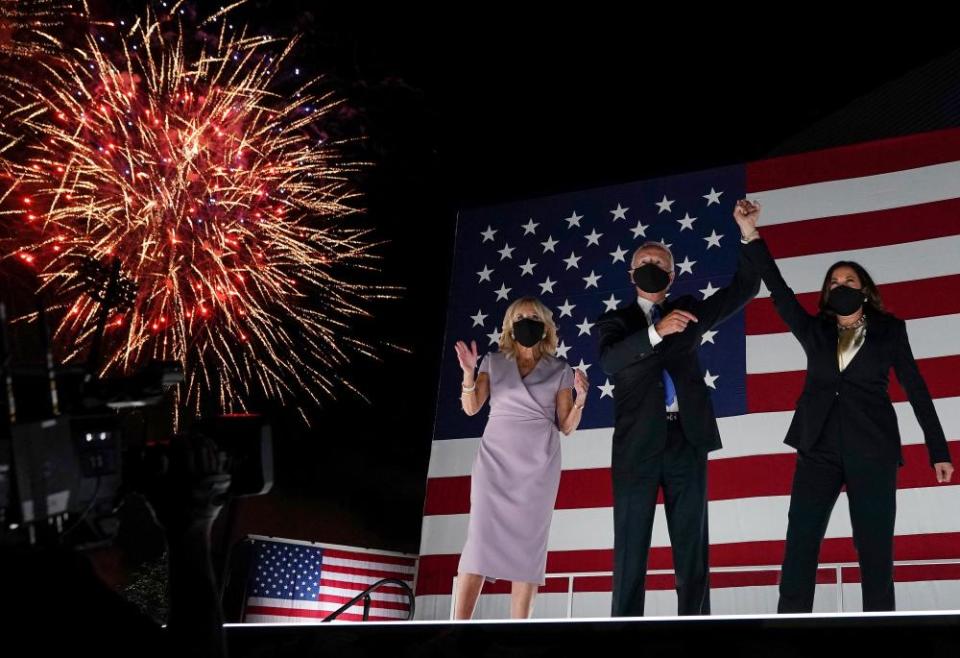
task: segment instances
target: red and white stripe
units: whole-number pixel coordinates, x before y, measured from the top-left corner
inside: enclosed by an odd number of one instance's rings
[[[412,589],[414,585],[417,563],[416,557],[400,553],[360,549],[323,544],[309,544],[324,547],[318,595],[316,601],[299,601],[262,597],[249,597],[243,621],[251,623],[318,623],[331,613],[337,610],[371,585],[384,578],[393,578],[403,581]],[[397,585],[385,585],[371,594],[371,602],[368,621],[391,621],[406,620],[409,610],[409,601],[404,589]],[[363,621],[362,599],[336,619],[340,621]]]
[[[807,308],[814,310],[825,270],[838,259],[862,262],[877,282],[889,309],[906,321],[912,348],[943,423],[955,464],[960,460],[960,250],[960,129],[873,142],[748,164],[747,194],[764,205],[761,230],[787,281]],[[748,415],[718,420],[725,448],[710,455],[709,500],[712,577],[714,612],[749,613],[775,610],[777,571],[724,572],[727,567],[778,566],[782,557],[795,452],[782,443],[805,377],[805,355],[776,313],[765,289],[746,307]],[[609,606],[613,534],[610,465],[612,428],[580,431],[562,440],[563,472],[549,540],[548,581],[541,593],[537,616],[606,616]],[[942,561],[938,563],[897,567],[898,606],[902,609],[960,609],[960,566],[949,562],[960,559],[960,482],[937,486],[918,425],[904,393],[891,372],[891,392],[900,426],[906,464],[899,474],[895,559]],[[419,619],[448,618],[452,582],[463,543],[469,506],[469,475],[479,438],[434,441],[429,468],[417,590]],[[824,563],[856,563],[845,495],[841,495],[830,522],[820,559]],[[651,575],[647,607],[651,614],[675,614],[672,575]],[[669,540],[661,505],[654,524],[650,570],[670,570]],[[508,591],[500,584],[486,588],[477,615],[506,616]],[[836,573],[827,568],[818,579],[817,609],[834,609]],[[859,599],[856,568],[842,571],[844,610],[856,609]],[[560,573],[583,574],[575,578],[549,578]]]

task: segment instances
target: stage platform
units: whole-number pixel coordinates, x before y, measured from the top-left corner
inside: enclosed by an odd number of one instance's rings
[[[349,623],[306,625],[230,625],[227,630],[230,658],[248,658],[266,656],[295,658],[345,656],[356,658],[368,656],[481,656],[486,657],[539,656],[554,658],[561,656],[604,657],[614,655],[643,657],[720,656],[823,657],[841,655],[851,658],[896,655],[906,658],[952,657],[960,655],[960,611],[859,613],[802,615],[685,617],[512,621]]]

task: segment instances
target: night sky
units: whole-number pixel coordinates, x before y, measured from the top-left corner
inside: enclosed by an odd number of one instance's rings
[[[379,305],[376,319],[364,330],[409,347],[410,355],[389,355],[381,366],[359,366],[353,380],[370,396],[370,404],[345,396],[327,405],[312,433],[278,431],[278,475],[274,493],[241,503],[237,530],[416,552],[434,416],[457,209],[725,165],[770,156],[793,137],[863,95],[959,47],[960,41],[918,43],[833,29],[833,34],[762,32],[705,27],[693,30],[666,19],[639,19],[621,15],[568,16],[546,22],[479,5],[462,13],[383,15],[363,4],[296,3],[311,10],[302,14],[279,0],[254,4],[282,30],[293,24],[306,35],[298,62],[325,75],[358,114],[344,124],[365,134],[361,157],[376,163],[362,180],[369,222],[391,244],[383,250],[383,278],[407,289],[401,300]]]
[[[252,533],[416,552],[436,398],[457,209],[738,163],[778,154],[792,138],[871,91],[955,50],[960,44],[929,36],[922,43],[895,33],[868,35],[854,25],[836,26],[784,15],[775,29],[719,25],[708,17],[633,15],[618,12],[568,13],[544,6],[539,17],[518,15],[515,6],[474,3],[418,12],[407,3],[385,16],[379,4],[254,0],[236,13],[260,33],[304,35],[290,64],[326,77],[322,85],[346,99],[330,130],[342,137],[362,136],[349,155],[372,163],[356,180],[367,212],[361,221],[390,243],[381,249],[382,282],[405,287],[400,299],[374,304],[375,319],[357,326],[364,337],[404,344],[409,354],[386,352],[383,363],[358,363],[348,377],[370,398],[367,403],[346,392],[313,413],[314,427],[305,430],[293,413],[274,409],[277,473],[273,493],[237,504],[232,534]],[[94,8],[132,16],[139,3],[101,0]]]

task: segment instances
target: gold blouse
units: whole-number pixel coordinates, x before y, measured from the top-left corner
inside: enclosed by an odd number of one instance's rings
[[[862,346],[865,339],[866,331],[866,318],[864,317],[864,321],[856,326],[846,329],[838,326],[838,336],[837,355],[839,370],[843,371],[849,364]]]

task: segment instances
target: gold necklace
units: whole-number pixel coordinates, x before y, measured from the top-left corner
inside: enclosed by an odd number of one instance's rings
[[[841,331],[845,331],[852,330],[858,328],[864,324],[866,320],[866,314],[862,314],[860,318],[855,322],[849,325],[843,325],[838,322],[838,327]]]

